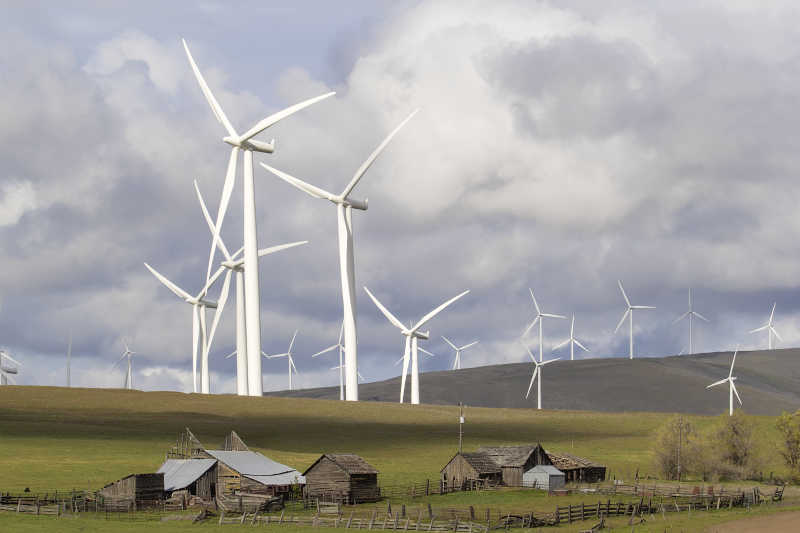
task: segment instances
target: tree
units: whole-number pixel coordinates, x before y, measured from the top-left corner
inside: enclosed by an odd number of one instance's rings
[[[669,419],[659,430],[656,440],[655,458],[656,466],[662,475],[667,479],[679,479],[681,475],[686,473],[687,455],[691,446],[691,442],[696,433],[693,427],[683,416],[677,415]]]
[[[785,412],[780,416],[776,424],[777,428],[781,435],[781,441],[779,445],[779,452],[790,469],[794,478],[800,477],[800,410],[792,414]]]
[[[740,410],[736,410],[732,416],[722,416],[723,420],[716,433],[716,447],[722,470],[720,474],[724,477],[735,478],[745,478],[753,474],[757,468],[758,459],[756,455],[753,422]]]

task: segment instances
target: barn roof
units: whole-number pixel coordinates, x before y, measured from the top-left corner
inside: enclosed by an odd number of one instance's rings
[[[495,461],[488,455],[482,452],[475,452],[473,453],[461,453],[460,455],[480,474],[500,473],[501,469]]]
[[[521,446],[486,446],[478,448],[478,452],[485,454],[491,458],[496,464],[502,467],[520,467],[524,466],[530,456],[537,447],[537,445],[523,445]]]
[[[305,483],[304,477],[296,470],[290,467],[276,462],[259,453],[251,451],[205,450],[212,457],[244,476],[266,485],[287,485],[299,483]]]
[[[547,452],[547,454],[554,466],[555,466],[561,470],[567,470],[591,467],[603,467],[605,466],[587,459],[576,456],[566,453],[561,453]]]
[[[216,460],[212,459],[167,459],[157,472],[164,474],[164,491],[170,491],[179,490],[187,487],[192,484],[216,464]]]
[[[304,476],[320,461],[324,458],[328,459],[338,466],[344,471],[349,474],[378,474],[379,472],[371,465],[358,455],[354,454],[338,453],[340,454],[324,454],[303,472]]]

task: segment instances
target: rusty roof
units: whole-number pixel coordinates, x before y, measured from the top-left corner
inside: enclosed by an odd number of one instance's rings
[[[554,466],[561,470],[566,470],[591,467],[604,467],[604,465],[591,461],[591,460],[565,453],[546,452]]]

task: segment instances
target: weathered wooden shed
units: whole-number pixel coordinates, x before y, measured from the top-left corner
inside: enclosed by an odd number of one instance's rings
[[[324,454],[303,472],[306,484],[305,489],[307,497],[318,497],[325,500],[347,503],[358,503],[380,500],[380,489],[378,483],[378,471],[357,454]]]
[[[548,452],[548,456],[552,464],[561,471],[564,472],[566,482],[573,482],[578,481],[582,482],[593,483],[605,480],[606,474],[606,467],[587,459],[565,453]]]
[[[540,443],[535,445],[507,446],[486,446],[479,448],[478,452],[486,455],[501,468],[503,485],[511,486],[521,486],[523,482],[523,473],[540,464],[548,465],[552,462]]]
[[[105,486],[101,489],[100,494],[105,498],[109,500],[121,501],[123,500],[133,502],[135,506],[143,506],[152,505],[160,501],[164,498],[164,473],[146,473],[144,474],[132,474]]]
[[[487,455],[480,452],[474,453],[457,453],[441,470],[441,479],[445,486],[451,489],[462,489],[474,488],[475,482],[485,485],[496,485],[502,483],[502,469]]]
[[[538,465],[523,473],[523,486],[530,487],[548,491],[563,488],[565,484],[565,474],[553,466],[549,465]]]
[[[207,500],[213,500],[216,495],[216,460],[197,458],[195,459],[167,459],[158,470],[164,477],[164,489],[167,499],[176,491],[185,491],[186,496],[195,496]]]

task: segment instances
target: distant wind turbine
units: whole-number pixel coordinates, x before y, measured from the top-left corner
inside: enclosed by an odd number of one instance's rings
[[[693,310],[693,305],[691,288],[690,287],[688,294],[689,309],[672,323],[675,324],[688,317],[689,329],[689,345],[688,354],[690,355],[694,353],[693,342],[693,317],[696,317],[706,322],[710,322],[708,319]]]
[[[406,337],[403,361],[403,369],[401,383],[400,403],[403,403],[406,377],[409,363],[409,353],[411,361],[411,404],[419,404],[419,374],[418,351],[418,338],[429,339],[429,332],[420,332],[419,329],[447,307],[471,291],[467,290],[448,300],[427,314],[410,328],[406,326],[386,309],[370,291],[364,286],[365,291],[385,317]]]
[[[776,301],[773,305],[772,310],[770,314],[769,320],[767,324],[758,328],[752,330],[748,333],[753,333],[765,330],[768,330],[768,349],[773,349],[773,341],[772,337],[773,333],[781,342],[782,339],[774,327],[774,323],[773,323],[776,304]]]
[[[314,358],[329,352],[338,348],[339,358],[339,365],[333,368],[339,370],[339,376],[340,398],[341,402],[345,400],[344,366],[343,355],[344,347],[343,342],[344,326],[344,322],[342,322],[339,337],[337,343],[322,350],[310,356]]]
[[[654,306],[631,305],[630,301],[625,292],[621,280],[618,280],[618,284],[627,306],[626,310],[616,328],[615,333],[617,332],[624,322],[626,318],[629,318],[629,358],[633,360],[634,354],[633,320],[633,309],[655,309]]]
[[[574,347],[576,344],[582,349],[587,352],[591,351],[583,345],[579,340],[574,337],[574,328],[575,316],[573,312],[571,323],[570,332],[570,338],[554,347],[553,351],[557,350],[565,345],[570,344],[570,360],[574,360]]]
[[[706,387],[708,389],[725,383],[729,383],[729,416],[733,416],[733,395],[735,394],[741,406],[742,402],[734,383],[737,378],[732,375],[736,357],[738,350],[738,346],[734,353],[728,377],[713,383]]]
[[[15,365],[22,366],[22,364],[16,360],[3,350],[0,350],[0,385],[8,385],[9,383],[16,384],[16,381],[13,376],[18,374],[19,370],[15,367],[4,365],[4,359],[6,359]]]
[[[127,358],[127,367],[124,382],[123,388],[130,390],[132,389],[132,355],[136,354],[136,352],[132,351],[128,345],[124,340],[123,343],[125,349],[122,354],[120,358],[115,362],[112,368],[116,366],[124,359]]]
[[[397,133],[419,110],[415,110],[393,130],[359,167],[348,184],[340,194],[335,194],[305,182],[286,173],[261,163],[264,168],[279,178],[315,198],[328,200],[336,205],[338,230],[340,274],[343,305],[345,368],[346,374],[346,400],[351,401],[358,401],[356,311],[352,209],[368,210],[368,200],[350,198],[350,195],[363,176]]]
[[[461,370],[461,352],[472,346],[476,345],[479,341],[474,341],[468,344],[458,347],[446,337],[442,336],[442,339],[455,350],[455,356],[453,364],[451,370]]]
[[[542,312],[534,295],[532,288],[528,288],[537,313],[535,318],[523,333],[521,337],[524,337],[533,326],[538,322],[539,326],[538,334],[539,346],[539,362],[542,363],[543,353],[543,318],[549,318],[566,319],[566,317],[562,315],[544,313]],[[537,385],[539,398],[541,395],[541,371],[537,365],[536,371],[537,370],[539,374],[539,379]]]
[[[293,381],[292,379],[293,375],[298,373],[292,357],[292,351],[293,347],[298,331],[296,329],[289,344],[287,352],[278,354],[270,355],[263,354],[267,359],[286,357],[288,361],[288,370],[289,390],[293,390]]]
[[[542,410],[542,398],[541,391],[542,373],[541,368],[545,365],[559,360],[561,358],[557,358],[545,361],[537,361],[527,345],[523,344],[531,360],[535,366],[528,389],[525,396],[526,400],[528,398],[533,384],[538,376],[537,389],[538,389],[537,396],[537,409]]]

